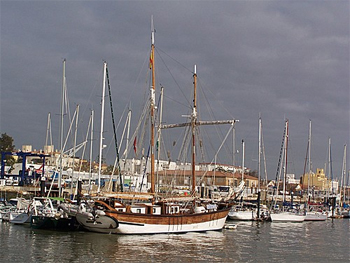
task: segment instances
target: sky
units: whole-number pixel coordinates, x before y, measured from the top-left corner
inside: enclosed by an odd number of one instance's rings
[[[43,149],[47,136],[48,113],[51,113],[51,129],[53,144],[59,149],[59,132],[63,58],[66,59],[66,81],[70,115],[79,104],[77,143],[85,141],[91,110],[95,110],[94,127],[94,159],[98,154],[100,126],[103,62],[107,61],[118,140],[122,143],[126,139],[122,135],[127,110],[132,109],[131,135],[136,126],[149,92],[149,61],[151,42],[151,15],[154,19],[155,42],[156,96],[158,101],[160,87],[164,86],[163,123],[177,123],[187,121],[183,116],[190,113],[193,93],[193,65],[197,66],[199,115],[201,120],[217,120],[236,119],[235,133],[236,155],[232,157],[232,138],[230,134],[224,147],[217,152],[230,127],[226,125],[218,127],[201,127],[202,142],[208,144],[203,161],[212,162],[215,155],[218,163],[241,165],[243,160],[242,140],[244,140],[244,165],[253,170],[258,170],[258,120],[261,115],[263,140],[268,177],[273,180],[276,175],[284,128],[285,119],[289,119],[288,173],[294,173],[298,179],[303,172],[307,150],[310,119],[312,124],[311,149],[312,169],[328,167],[329,137],[331,141],[332,175],[340,178],[343,161],[344,145],[349,144],[350,118],[350,67],[349,63],[350,1],[331,0],[315,1],[110,1],[0,1],[1,30],[0,35],[0,132],[12,136],[17,149],[21,149],[22,145],[32,145],[35,150]],[[108,96],[106,98],[106,111],[104,131],[105,154],[108,164],[113,164],[115,155]],[[169,144],[164,148],[171,160],[176,160],[175,146],[180,147],[184,135],[183,131],[174,130],[162,138]],[[65,134],[70,124],[67,112],[64,118]],[[201,153],[197,149],[197,160]]]

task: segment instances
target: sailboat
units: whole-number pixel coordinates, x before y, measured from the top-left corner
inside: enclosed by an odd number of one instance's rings
[[[209,123],[197,121],[196,95],[197,75],[195,65],[193,74],[194,86],[194,97],[191,118],[191,122],[183,124],[173,125],[163,125],[163,128],[186,127],[191,127],[192,133],[192,191],[193,197],[190,199],[176,200],[173,198],[156,200],[155,165],[155,156],[154,152],[155,144],[154,136],[155,132],[155,55],[153,19],[151,25],[152,30],[151,39],[151,52],[150,67],[152,71],[152,80],[150,90],[150,114],[151,118],[150,143],[151,169],[150,173],[151,183],[149,194],[151,197],[150,202],[135,204],[128,204],[116,199],[106,198],[104,202],[117,211],[105,210],[105,215],[116,219],[118,223],[115,233],[120,234],[147,234],[199,232],[223,229],[230,207],[228,203],[208,203],[204,204],[195,196],[196,190],[195,159],[195,138],[196,134],[195,130],[197,125],[204,125]],[[233,124],[234,120],[222,121],[220,123]]]
[[[260,209],[264,207],[264,206],[260,204],[261,190],[261,161],[262,139],[262,122],[260,114],[259,117],[259,126],[258,130],[259,130],[258,136],[259,140],[258,155],[258,193],[257,204],[253,204],[251,203],[245,204],[238,206],[232,207],[228,215],[230,219],[235,220],[245,221],[264,220],[268,218],[268,211],[265,209]],[[245,184],[243,179],[244,163],[244,141],[242,141],[242,154],[243,152],[242,161],[243,159],[242,168],[243,166],[242,175],[242,179],[241,183]],[[265,167],[265,177],[266,175],[266,165]]]
[[[256,219],[256,206],[246,206],[242,201],[241,204],[232,207],[228,215],[228,216],[231,220],[248,221],[252,221]],[[241,182],[245,183],[244,182],[244,178],[245,164],[244,165],[245,145],[244,140],[242,140],[242,177]]]
[[[312,172],[311,171],[311,121],[310,119],[309,127],[308,146],[308,180],[307,199],[307,203],[305,221],[325,221],[327,218],[327,214],[322,211],[314,211],[310,209],[310,184],[310,177]]]
[[[79,230],[80,226],[77,222],[75,217],[68,213],[57,204],[60,200],[60,198],[38,197],[34,197],[31,206],[31,213],[30,226],[35,229],[61,230],[68,231]]]
[[[304,214],[299,213],[299,211],[285,211],[283,206],[282,211],[271,211],[270,213],[270,217],[272,222],[303,222],[305,218]],[[283,161],[284,159],[283,174],[283,203],[285,200],[285,185],[287,166],[287,162],[288,140],[289,135],[288,131],[289,127],[289,122],[286,118],[285,123],[284,135],[283,137],[281,150],[279,160],[279,166],[282,159]],[[278,193],[279,175],[277,179],[277,177],[280,173],[278,168],[276,177],[277,189],[277,195]]]

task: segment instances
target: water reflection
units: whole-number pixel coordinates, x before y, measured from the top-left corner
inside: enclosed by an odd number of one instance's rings
[[[117,236],[117,242],[114,257],[118,257],[118,253],[122,251],[129,255],[143,255],[143,257],[151,260],[162,259],[167,262],[192,262],[194,257],[204,261],[215,262],[219,262],[222,258],[222,252],[224,245],[225,236],[223,232],[211,231],[212,232],[200,233],[174,234],[168,235],[152,235],[130,236]],[[127,261],[130,260],[135,260],[135,258],[126,258],[122,258]]]
[[[185,234],[124,236],[100,234],[87,232],[59,232],[39,230],[34,230],[21,226],[17,226],[6,223],[0,223],[1,262],[122,262],[270,262],[324,262],[349,261],[349,239],[350,227],[349,220],[328,220],[324,222],[285,223],[253,222],[243,222],[237,223],[237,229],[231,230],[215,231],[204,233],[189,233]]]

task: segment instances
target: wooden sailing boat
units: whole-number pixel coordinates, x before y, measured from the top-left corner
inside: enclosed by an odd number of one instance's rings
[[[192,201],[185,200],[179,201],[155,200],[155,157],[154,153],[155,113],[155,88],[154,45],[154,29],[152,20],[151,51],[151,56],[150,65],[152,72],[152,83],[150,89],[150,112],[151,120],[150,143],[151,169],[150,174],[151,182],[150,193],[153,197],[150,203],[146,203],[129,205],[119,201],[111,199],[107,201],[117,212],[105,210],[105,214],[118,220],[119,226],[116,230],[116,234],[145,234],[168,233],[180,233],[216,230],[221,230],[224,226],[230,208],[228,204],[216,204],[210,203],[206,205],[200,204],[193,195]],[[201,122],[197,120],[196,89],[197,80],[196,67],[194,67],[194,100],[190,123],[163,126],[162,128],[169,128],[190,126],[192,130],[192,193],[195,194],[196,190],[195,161],[195,130],[197,125],[213,124],[215,123]],[[234,119],[229,121],[223,121],[220,123],[230,124],[234,123]]]

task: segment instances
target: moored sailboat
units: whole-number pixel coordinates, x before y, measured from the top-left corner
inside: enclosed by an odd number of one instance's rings
[[[320,211],[308,211],[306,212],[305,221],[324,221],[326,220],[328,216],[326,212]]]
[[[288,140],[289,136],[289,122],[287,118],[285,121],[285,126],[281,149],[280,154],[278,167],[276,175],[276,179],[277,187],[276,193],[278,194],[278,189],[280,173],[280,165],[282,160],[284,161],[283,170],[283,194],[282,203],[286,202],[285,201],[285,186],[287,167]],[[305,214],[298,211],[293,210],[289,211],[285,211],[283,206],[282,211],[278,211],[274,210],[270,212],[270,218],[272,222],[303,222],[305,219]],[[274,206],[275,208],[276,204],[276,202]],[[277,201],[277,195],[275,198],[276,198]]]
[[[293,212],[282,212],[278,213],[271,213],[270,216],[272,222],[302,222],[305,220],[305,216],[304,214],[300,214]]]
[[[232,220],[247,221],[252,221],[256,219],[256,210],[254,206],[250,205],[251,206],[246,205],[242,202],[241,201],[239,205],[232,206],[228,215],[228,218]],[[242,174],[241,183],[244,184],[244,170],[245,172],[244,166],[245,168],[244,162],[245,158],[245,147],[244,140],[242,140]]]
[[[233,207],[230,211],[228,215],[228,216],[231,220],[248,221],[252,221],[256,219],[256,211],[251,209],[247,210],[237,209]]]
[[[155,126],[155,78],[154,55],[154,29],[152,20],[151,51],[150,67],[152,71],[152,80],[150,90],[150,114],[151,118],[150,145],[151,169],[150,173],[151,185],[149,191],[151,198],[148,202],[136,204],[135,203],[129,204],[111,199],[105,201],[104,204],[110,203],[112,209],[104,211],[105,215],[115,218],[119,224],[115,232],[118,234],[146,234],[169,233],[176,233],[197,232],[223,229],[230,207],[227,203],[202,203],[200,199],[196,197],[195,153],[195,130],[197,125],[204,125],[209,123],[202,123],[197,120],[196,95],[194,95],[192,113],[190,118],[192,122],[176,125],[168,125],[167,128],[180,127],[191,127],[192,133],[192,197],[184,198],[180,200],[173,197],[167,200],[159,198],[156,194],[155,187],[155,144],[154,140]],[[193,75],[194,81],[194,94],[196,94],[197,73],[195,66]],[[222,121],[226,124],[233,124],[234,120]],[[166,128],[165,125],[161,128]]]
[[[307,199],[307,204],[305,218],[304,220],[307,221],[324,221],[327,219],[328,215],[324,212],[322,210],[320,211],[314,211],[310,209],[310,186],[311,166],[311,121],[310,119],[309,126],[308,146],[308,180]]]
[[[79,229],[79,225],[77,222],[75,217],[69,214],[60,207],[53,203],[57,201],[53,199],[48,197],[34,197],[32,204],[31,203],[32,208],[31,213],[32,211],[30,226],[35,229],[39,229],[62,230],[75,230]]]

